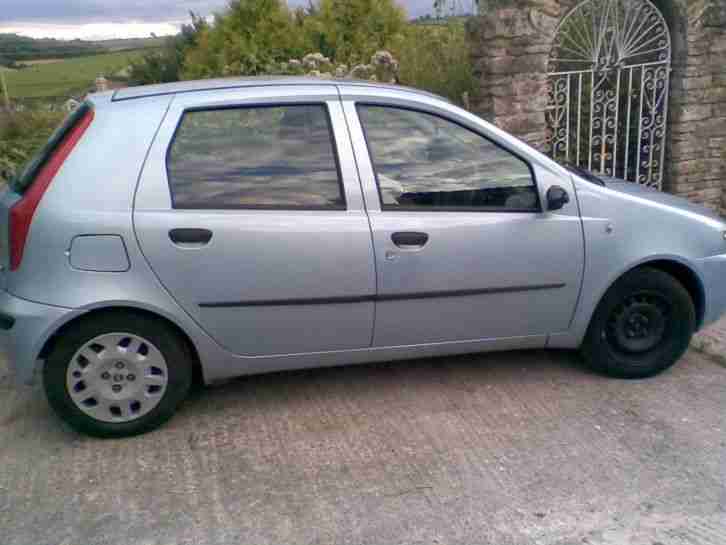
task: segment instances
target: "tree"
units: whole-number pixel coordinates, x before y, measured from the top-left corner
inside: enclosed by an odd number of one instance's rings
[[[463,94],[472,96],[476,89],[476,81],[473,74],[473,67],[470,61],[470,45],[466,38],[465,27],[461,21],[452,20],[445,24],[432,26],[428,25],[408,25],[405,39],[392,51],[400,63],[399,79],[402,84],[420,88],[445,96],[459,104],[464,104]]]
[[[307,8],[290,11],[282,0],[232,0],[224,12],[215,16],[215,23],[198,34],[196,44],[186,51],[182,77],[191,79],[225,75],[254,75],[269,72],[275,65],[311,52],[319,52],[339,63],[367,62],[375,51],[391,47],[403,38],[406,21],[404,11],[391,0],[321,0],[317,3],[310,2]]]
[[[197,43],[186,53],[184,74],[185,78],[199,78],[222,75],[256,74],[263,73],[268,65],[302,55],[305,51],[305,42],[303,34],[301,14],[290,12],[285,4],[278,0],[232,0],[223,14],[216,15],[214,24],[199,34]]]
[[[166,38],[161,49],[144,55],[140,61],[132,63],[129,79],[133,84],[144,84],[174,82],[180,79],[183,68],[186,52],[190,48],[196,45],[200,35],[208,29],[208,24],[205,18],[190,11],[191,23],[183,25],[180,33],[175,36]]]
[[[406,18],[404,10],[396,5],[393,0],[321,0],[314,14],[309,16],[306,22],[307,34],[314,48],[337,62],[354,63],[368,60],[376,50],[393,48],[402,38],[406,24]]]

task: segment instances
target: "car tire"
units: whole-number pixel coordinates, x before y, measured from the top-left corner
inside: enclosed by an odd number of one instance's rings
[[[51,408],[76,431],[97,437],[123,437],[141,434],[153,430],[167,421],[185,398],[192,384],[193,372],[192,358],[186,341],[163,321],[144,314],[131,312],[109,312],[80,320],[64,331],[51,349],[43,369],[43,385]]]
[[[641,267],[625,274],[608,290],[598,306],[591,321],[581,350],[587,364],[596,371],[613,377],[631,379],[651,377],[671,367],[681,357],[688,347],[695,328],[696,319],[693,301],[687,291],[680,282],[668,273],[648,267]]]

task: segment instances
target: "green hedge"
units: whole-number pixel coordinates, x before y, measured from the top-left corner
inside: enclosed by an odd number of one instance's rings
[[[19,168],[45,143],[52,132],[62,121],[64,114],[57,112],[40,112],[34,111],[9,113],[0,111],[0,182],[4,182],[10,179]]]

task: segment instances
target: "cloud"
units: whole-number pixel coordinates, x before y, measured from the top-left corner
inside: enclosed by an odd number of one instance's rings
[[[0,11],[0,25],[6,26],[12,23],[42,23],[65,24],[145,22],[160,22],[186,18],[190,10],[202,14],[208,14],[226,7],[227,0],[23,0],[2,0],[2,7]]]
[[[149,37],[152,33],[158,36],[171,35],[178,33],[184,21],[171,22],[121,23],[104,23],[70,24],[26,23],[17,23],[5,26],[0,25],[0,33],[12,33],[35,38],[51,38],[63,40],[75,39],[88,40],[97,40],[127,38],[140,38]]]
[[[174,33],[181,24],[188,21],[190,11],[205,16],[224,10],[229,0],[0,0],[0,33],[14,32],[33,37],[53,37],[65,39],[76,38],[95,39],[99,37],[127,37],[148,36],[151,31],[159,35]],[[433,11],[433,0],[396,0],[406,9],[409,16],[416,17]],[[307,6],[310,0],[287,0],[291,7]],[[473,0],[448,0],[457,3],[460,9],[471,4]]]
[[[207,15],[221,10],[228,4],[228,0],[2,0],[0,11],[0,25],[6,26],[10,23],[25,22],[42,22],[60,24],[68,23],[79,24],[94,22],[158,22],[186,18],[190,10],[203,15]],[[433,0],[398,0],[412,16],[433,12]],[[307,6],[310,0],[288,0],[291,6]],[[471,0],[461,0],[465,3]]]

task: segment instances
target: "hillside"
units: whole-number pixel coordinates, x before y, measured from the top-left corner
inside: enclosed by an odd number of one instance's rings
[[[0,64],[4,65],[42,58],[63,58],[97,54],[105,50],[93,42],[85,42],[80,40],[66,41],[51,39],[35,39],[13,34],[0,34]]]
[[[97,41],[69,40],[43,39],[35,39],[14,34],[0,34],[0,65],[11,66],[31,61],[51,59],[60,59],[95,55],[122,51],[161,47],[165,38],[161,37],[135,39],[117,39]]]
[[[162,47],[167,37],[164,36],[160,37],[138,38],[115,39],[111,39],[92,42],[87,42],[95,45],[109,52]]]
[[[7,70],[5,75],[9,92],[11,99],[63,99],[73,95],[84,94],[92,85],[96,77],[101,74],[110,77],[129,66],[132,61],[143,54],[143,50],[137,50],[71,58],[52,62],[36,63],[18,70]]]

